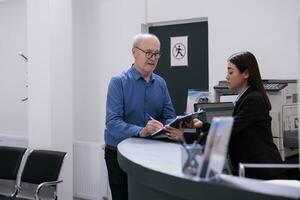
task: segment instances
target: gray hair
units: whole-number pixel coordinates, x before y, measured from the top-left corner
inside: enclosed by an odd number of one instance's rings
[[[135,47],[139,46],[140,42],[144,40],[149,38],[153,38],[156,39],[159,44],[160,44],[160,42],[157,36],[153,34],[145,33],[141,33],[136,35],[135,35],[133,39],[133,47]]]

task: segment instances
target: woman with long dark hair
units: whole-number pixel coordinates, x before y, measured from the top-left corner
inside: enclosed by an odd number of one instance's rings
[[[230,56],[228,60],[228,73],[226,77],[228,83],[228,87],[237,90],[238,96],[233,113],[234,121],[231,138],[229,146],[229,153],[235,174],[237,172],[238,164],[240,163],[282,163],[281,157],[277,148],[273,141],[271,129],[271,119],[269,112],[271,109],[271,105],[269,99],[263,86],[261,77],[257,61],[254,55],[249,52],[241,52]],[[248,169],[246,175],[249,177],[265,179],[276,178],[279,170],[273,169]]]
[[[249,52],[240,52],[229,57],[228,62],[226,79],[228,83],[228,87],[236,90],[238,94],[233,113],[234,120],[228,152],[233,168],[233,173],[237,174],[239,163],[283,163],[276,145],[273,142],[271,127],[271,119],[269,112],[271,109],[271,105],[269,99],[263,86],[261,77],[257,61],[254,55]],[[270,179],[279,177],[279,170],[275,169],[246,169],[246,176],[249,177],[261,179]],[[177,140],[183,140],[183,132],[178,129],[170,127],[165,127],[170,139]],[[197,119],[196,119],[194,121],[194,127],[199,128],[208,129],[210,125]]]

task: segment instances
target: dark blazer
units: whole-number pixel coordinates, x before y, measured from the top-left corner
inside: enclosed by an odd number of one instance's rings
[[[261,94],[250,87],[242,95],[236,103],[233,113],[234,120],[228,152],[232,166],[233,175],[238,175],[238,169],[239,163],[282,163],[282,160],[276,145],[274,144],[271,129],[271,118],[265,101]],[[261,179],[284,178],[283,170],[273,169],[246,169],[246,177]],[[208,123],[203,123],[202,131],[198,131],[204,133],[200,140],[200,144],[205,144],[210,124]],[[192,139],[185,136],[187,141],[192,141]]]
[[[233,168],[235,173],[237,173],[238,165],[240,163],[283,163],[276,145],[273,143],[273,139],[271,129],[271,118],[265,101],[261,94],[250,87],[242,95],[236,103],[233,113],[234,121],[229,147],[229,154]],[[267,179],[275,177],[279,173],[279,169],[246,169],[246,176],[254,178]]]

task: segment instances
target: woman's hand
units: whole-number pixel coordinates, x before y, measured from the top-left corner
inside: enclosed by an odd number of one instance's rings
[[[194,119],[188,122],[184,122],[184,127],[189,128],[202,128],[203,124],[204,123],[200,120],[196,118],[194,118]]]
[[[180,123],[179,126],[179,128],[175,128],[170,126],[165,126],[164,129],[165,130],[167,135],[170,140],[172,140],[180,142],[184,141],[184,133],[182,127],[182,123]]]
[[[193,128],[202,128],[203,124],[204,123],[200,120],[196,118],[195,118],[192,120],[193,124]]]
[[[165,126],[164,129],[165,130],[167,135],[170,140],[172,140],[180,142],[184,141],[184,132],[182,126],[183,125],[188,128],[202,128],[203,124],[204,123],[200,120],[196,118],[194,119],[188,123],[187,122],[183,123],[182,122],[179,124],[179,128],[175,128],[170,126]]]

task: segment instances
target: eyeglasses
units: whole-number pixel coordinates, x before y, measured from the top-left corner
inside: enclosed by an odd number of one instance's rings
[[[134,47],[145,53],[145,56],[147,59],[151,59],[153,56],[158,59],[159,58],[161,57],[162,53],[163,52],[154,52],[147,50],[146,51],[141,49],[142,48],[136,47]]]

